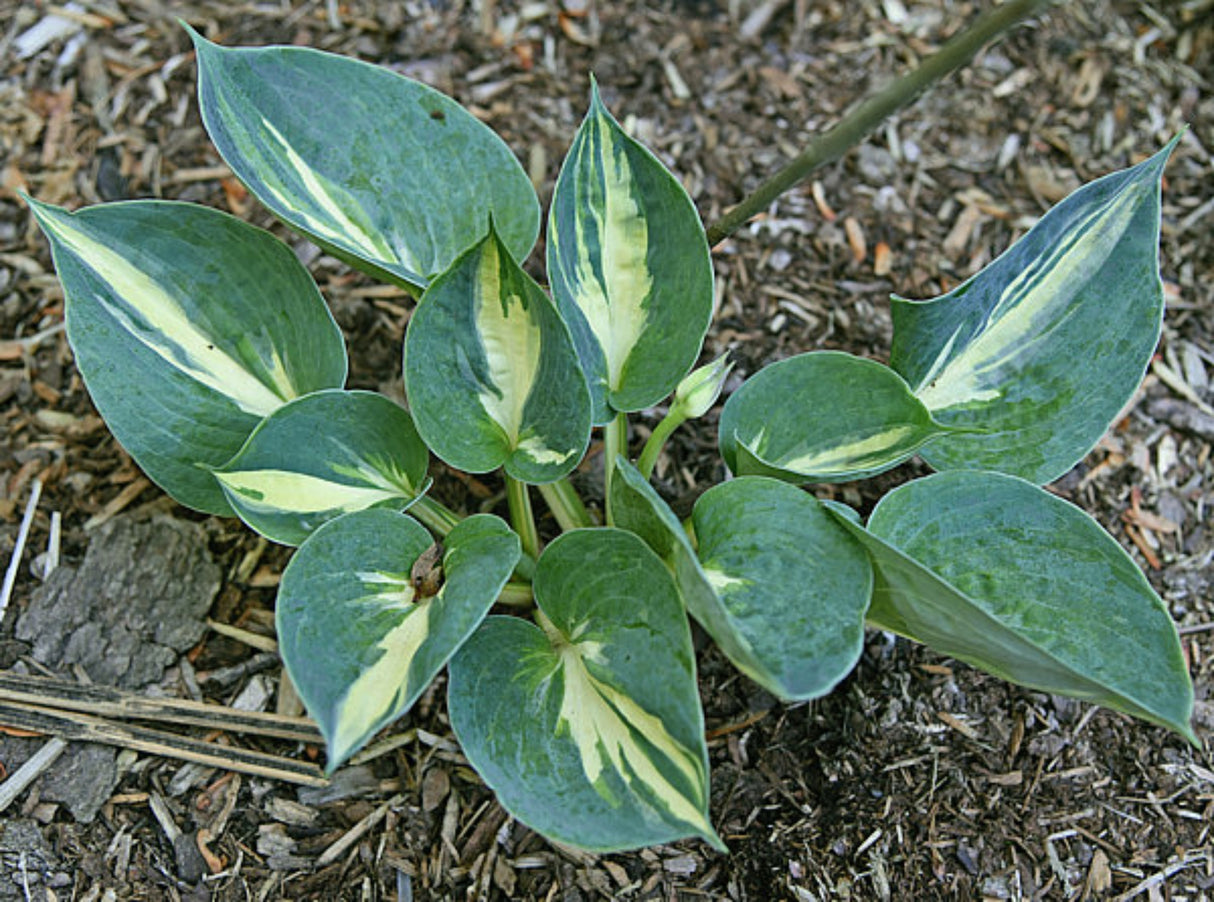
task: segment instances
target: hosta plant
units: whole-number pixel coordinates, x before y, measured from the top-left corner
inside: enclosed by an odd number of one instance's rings
[[[157,484],[188,508],[239,517],[265,537],[298,548],[282,578],[275,617],[286,670],[325,737],[330,771],[406,712],[445,666],[450,722],[466,756],[510,813],[547,837],[591,850],[612,850],[695,836],[722,848],[709,816],[709,768],[689,617],[695,620],[742,673],[783,700],[825,695],[857,664],[867,623],[1032,688],[1082,698],[1174,730],[1191,741],[1192,692],[1176,631],[1163,603],[1121,547],[1082,511],[1042,488],[1085,457],[1138,386],[1160,334],[1163,306],[1157,259],[1161,177],[1170,149],[1078,189],[982,272],[938,299],[893,301],[894,340],[889,365],[835,351],[809,352],[774,363],[745,380],[720,411],[719,448],[733,477],[705,492],[681,522],[649,480],[670,431],[714,405],[731,368],[721,359],[695,369],[713,313],[713,272],[705,229],[681,183],[615,121],[595,90],[561,169],[546,222],[546,288],[522,269],[542,226],[538,198],[513,153],[491,130],[446,96],[382,68],[302,48],[225,49],[195,35],[202,120],[225,161],[270,212],[332,254],[416,297],[402,352],[406,408],[379,394],[346,390],[346,348],[319,292],[291,250],[269,234],[213,208],[138,200],[70,212],[31,200],[66,291],[67,329],[85,384],[116,437]],[[427,497],[431,454],[458,471],[502,474],[510,516],[461,516]],[[890,491],[866,518],[805,488],[891,470],[916,454],[938,472]],[[567,479],[583,462],[596,428],[603,433],[606,503],[601,518],[588,512]],[[635,464],[629,457],[628,416],[670,401]],[[547,502],[561,533],[543,543],[532,510],[533,488]]]

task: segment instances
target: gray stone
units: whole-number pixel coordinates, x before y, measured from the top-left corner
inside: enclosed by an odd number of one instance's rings
[[[28,608],[16,624],[15,637],[32,643],[33,658],[59,671],[78,665],[97,683],[137,690],[159,681],[165,668],[203,636],[205,616],[220,586],[221,570],[210,558],[202,531],[196,524],[164,517],[140,521],[119,517],[103,525],[95,535],[79,568],[61,567],[35,593]]]
[[[220,587],[221,572],[208,553],[204,534],[197,524],[161,516],[146,521],[121,516],[98,528],[79,567],[61,566],[35,594],[14,628],[16,637],[32,644],[32,657],[63,675],[78,665],[96,683],[139,691],[160,682],[166,668],[203,637],[206,615]],[[118,784],[117,748],[73,742],[34,785],[42,800],[63,803],[79,823],[90,823]],[[43,742],[0,736],[0,758],[12,769],[28,758]]]

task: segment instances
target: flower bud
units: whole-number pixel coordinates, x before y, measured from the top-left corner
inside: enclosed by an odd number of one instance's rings
[[[716,360],[693,371],[681,381],[675,391],[672,413],[676,410],[686,419],[696,418],[705,414],[719,397],[726,379],[733,366],[726,353]]]

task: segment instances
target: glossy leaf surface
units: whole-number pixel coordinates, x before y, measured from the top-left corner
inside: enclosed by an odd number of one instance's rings
[[[558,841],[599,851],[639,847],[695,835],[721,847],[708,819],[708,765],[689,628],[676,587],[664,565],[638,537],[621,530],[608,528],[567,532],[550,544],[538,560],[533,586],[545,629],[517,618],[489,617],[455,657],[450,666],[449,709],[453,727],[466,755],[505,808],[529,826]]]
[[[652,405],[670,393],[695,363],[712,313],[713,277],[708,247],[697,212],[682,186],[645,147],[626,135],[602,103],[595,88],[590,109],[573,142],[556,184],[548,230],[548,271],[554,297],[573,334],[591,390],[596,424],[606,423],[616,411],[636,411]]]
[[[536,194],[516,157],[495,133],[450,98],[422,84],[377,66],[303,47],[225,48],[207,41],[191,30],[199,66],[199,101],[204,124],[214,144],[235,173],[276,216],[356,266],[387,280],[422,288],[482,235],[491,215],[506,245],[518,259],[526,258],[538,236],[539,210]]]
[[[934,442],[922,455],[937,469],[977,468],[998,470],[1044,485],[1065,473],[1093,447],[1140,384],[1160,334],[1164,301],[1159,273],[1160,179],[1174,142],[1142,164],[1086,184],[1047,213],[1025,237],[973,278],[945,296],[926,301],[894,300],[892,363],[940,423],[977,429],[986,434],[957,434]]]
[[[749,379],[726,402],[718,425],[721,454],[735,475],[768,475],[798,483],[848,481],[880,473],[901,463],[946,429],[937,424],[898,374],[877,362],[834,351],[805,353],[767,366]]]
[[[297,691],[326,738],[329,770],[335,769],[382,728],[408,710],[455,651],[480,624],[512,572],[520,554],[518,537],[500,519],[487,515],[472,516],[458,524],[445,539],[441,557],[442,583],[435,595],[425,596],[414,586],[428,581],[414,570],[431,545],[430,534],[409,516],[379,508],[347,514],[323,525],[303,543],[284,572],[276,606],[277,629],[284,663]]]
[[[426,487],[429,455],[407,411],[388,399],[372,392],[331,390],[308,395],[279,408],[258,426],[235,458],[214,472],[234,509],[249,526],[268,538],[287,545],[298,545],[321,524],[341,514],[372,507],[387,506],[403,510]]]
[[[567,326],[544,291],[518,266],[492,232],[431,285],[412,318],[407,332],[404,371],[408,396],[418,429],[432,450],[453,467],[470,472],[485,472],[503,465],[510,475],[525,482],[544,483],[564,476],[578,464],[590,438],[590,403],[586,385]]]
[[[314,283],[290,249],[269,234],[219,211],[186,203],[143,201],[100,205],[73,213],[31,200],[31,208],[51,243],[55,264],[65,289],[67,330],[78,367],[96,405],[116,438],[153,480],[185,507],[228,516],[232,510],[209,470],[230,460],[261,419],[292,399],[315,390],[340,387],[346,378],[344,341]]]
[[[1194,742],[1190,724],[1193,696],[1176,629],[1163,603],[1123,549],[1083,511],[1022,479],[988,472],[954,471],[917,480],[892,491],[876,506],[866,530],[839,517],[870,552],[878,579],[869,618],[874,625],[905,635],[1005,679],[1039,690],[1072,696],[1130,714],[1175,730]]]

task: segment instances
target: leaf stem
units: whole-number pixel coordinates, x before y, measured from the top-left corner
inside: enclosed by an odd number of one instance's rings
[[[714,246],[733,233],[752,217],[766,209],[776,198],[826,164],[837,159],[860,142],[890,116],[911,103],[928,88],[968,62],[986,44],[1056,0],[1010,0],[983,14],[966,30],[952,38],[911,72],[897,79],[863,101],[831,128],[811,142],[801,154],[763,183],[707,230],[708,244]]]
[[[670,436],[687,418],[676,405],[672,405],[665,417],[659,422],[645,444],[637,464],[638,469],[646,479],[650,478],[657,460]]]
[[[611,485],[614,474],[616,456],[622,454],[627,455],[627,441],[628,425],[626,415],[620,412],[604,426],[604,493],[607,525],[613,525],[611,497]]]
[[[528,608],[534,601],[531,584],[519,581],[511,580],[502,588],[496,603],[511,607]]]
[[[446,537],[456,525],[464,519],[461,515],[428,496],[423,496],[416,499],[414,503],[407,509],[407,513],[428,527],[441,537]]]
[[[566,477],[553,483],[539,484],[537,488],[563,531],[594,526],[593,520],[577,492]]]
[[[527,484],[508,475],[504,474],[511,520],[512,525],[519,536],[524,554],[534,559],[539,556],[539,537],[535,522]]]

